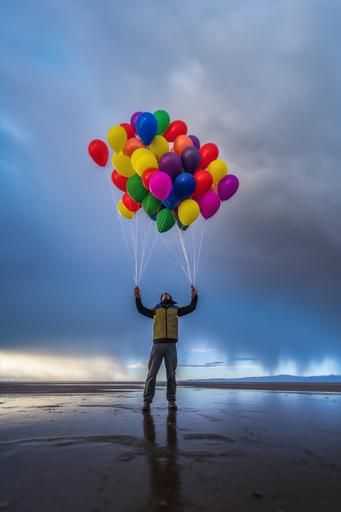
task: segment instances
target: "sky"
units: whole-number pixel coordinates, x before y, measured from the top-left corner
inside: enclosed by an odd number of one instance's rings
[[[133,279],[132,260],[125,247],[117,220],[107,172],[93,165],[86,152],[89,140],[104,137],[109,127],[128,120],[133,112],[167,109],[173,119],[184,119],[201,141],[216,141],[223,157],[240,180],[240,191],[206,227],[197,286],[200,294],[198,311],[181,320],[181,338],[178,344],[180,378],[212,378],[287,373],[303,375],[341,373],[341,229],[341,127],[340,2],[309,0],[267,0],[162,2],[54,1],[45,2],[5,0],[0,5],[0,351],[0,378],[93,378],[144,379],[151,342],[151,321],[137,314],[132,297]],[[141,282],[142,297],[148,307],[157,303],[161,291],[169,290],[181,305],[190,301],[189,283],[162,244],[156,246]]]

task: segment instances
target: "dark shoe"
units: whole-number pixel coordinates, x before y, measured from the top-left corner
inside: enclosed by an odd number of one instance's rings
[[[143,404],[142,411],[147,412],[151,411],[150,410],[150,403],[148,402],[144,402]]]
[[[168,408],[173,410],[177,410],[177,406],[175,402],[173,401],[169,401],[168,404]]]

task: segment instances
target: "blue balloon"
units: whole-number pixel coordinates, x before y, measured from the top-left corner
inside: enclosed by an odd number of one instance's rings
[[[174,186],[172,190],[166,199],[162,201],[162,203],[166,208],[170,209],[174,209],[177,205],[179,201],[179,199],[174,192]]]
[[[175,194],[178,198],[183,199],[192,195],[196,187],[196,183],[195,179],[192,174],[187,172],[183,172],[176,177],[174,181],[174,186],[173,184]]]
[[[158,124],[157,120],[153,114],[149,112],[142,112],[138,117],[136,122],[136,126],[137,132],[144,144],[149,145],[154,138],[157,132],[158,128]]]

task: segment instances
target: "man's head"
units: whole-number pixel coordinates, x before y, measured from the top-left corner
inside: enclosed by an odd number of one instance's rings
[[[160,300],[161,298],[161,302],[165,302],[172,301],[172,296],[167,292],[163,292],[161,295]]]

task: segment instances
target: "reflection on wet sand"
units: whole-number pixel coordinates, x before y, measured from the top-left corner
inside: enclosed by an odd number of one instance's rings
[[[143,421],[144,436],[146,443],[146,451],[150,474],[150,480],[151,494],[148,505],[148,510],[157,511],[161,510],[166,511],[178,511],[182,509],[181,482],[178,459],[176,411],[169,410],[166,422],[166,426],[167,442],[166,446],[160,446],[156,441],[155,423],[152,414],[145,411]]]
[[[179,411],[168,413],[164,406],[164,391],[158,390],[154,403],[153,415],[140,416],[142,388],[130,389],[104,383],[84,384],[40,384],[28,383],[0,388],[0,510],[46,512],[126,512],[141,511],[198,512],[211,511],[266,512],[291,511],[333,512],[340,509],[341,449],[341,393],[291,393],[178,387]]]

